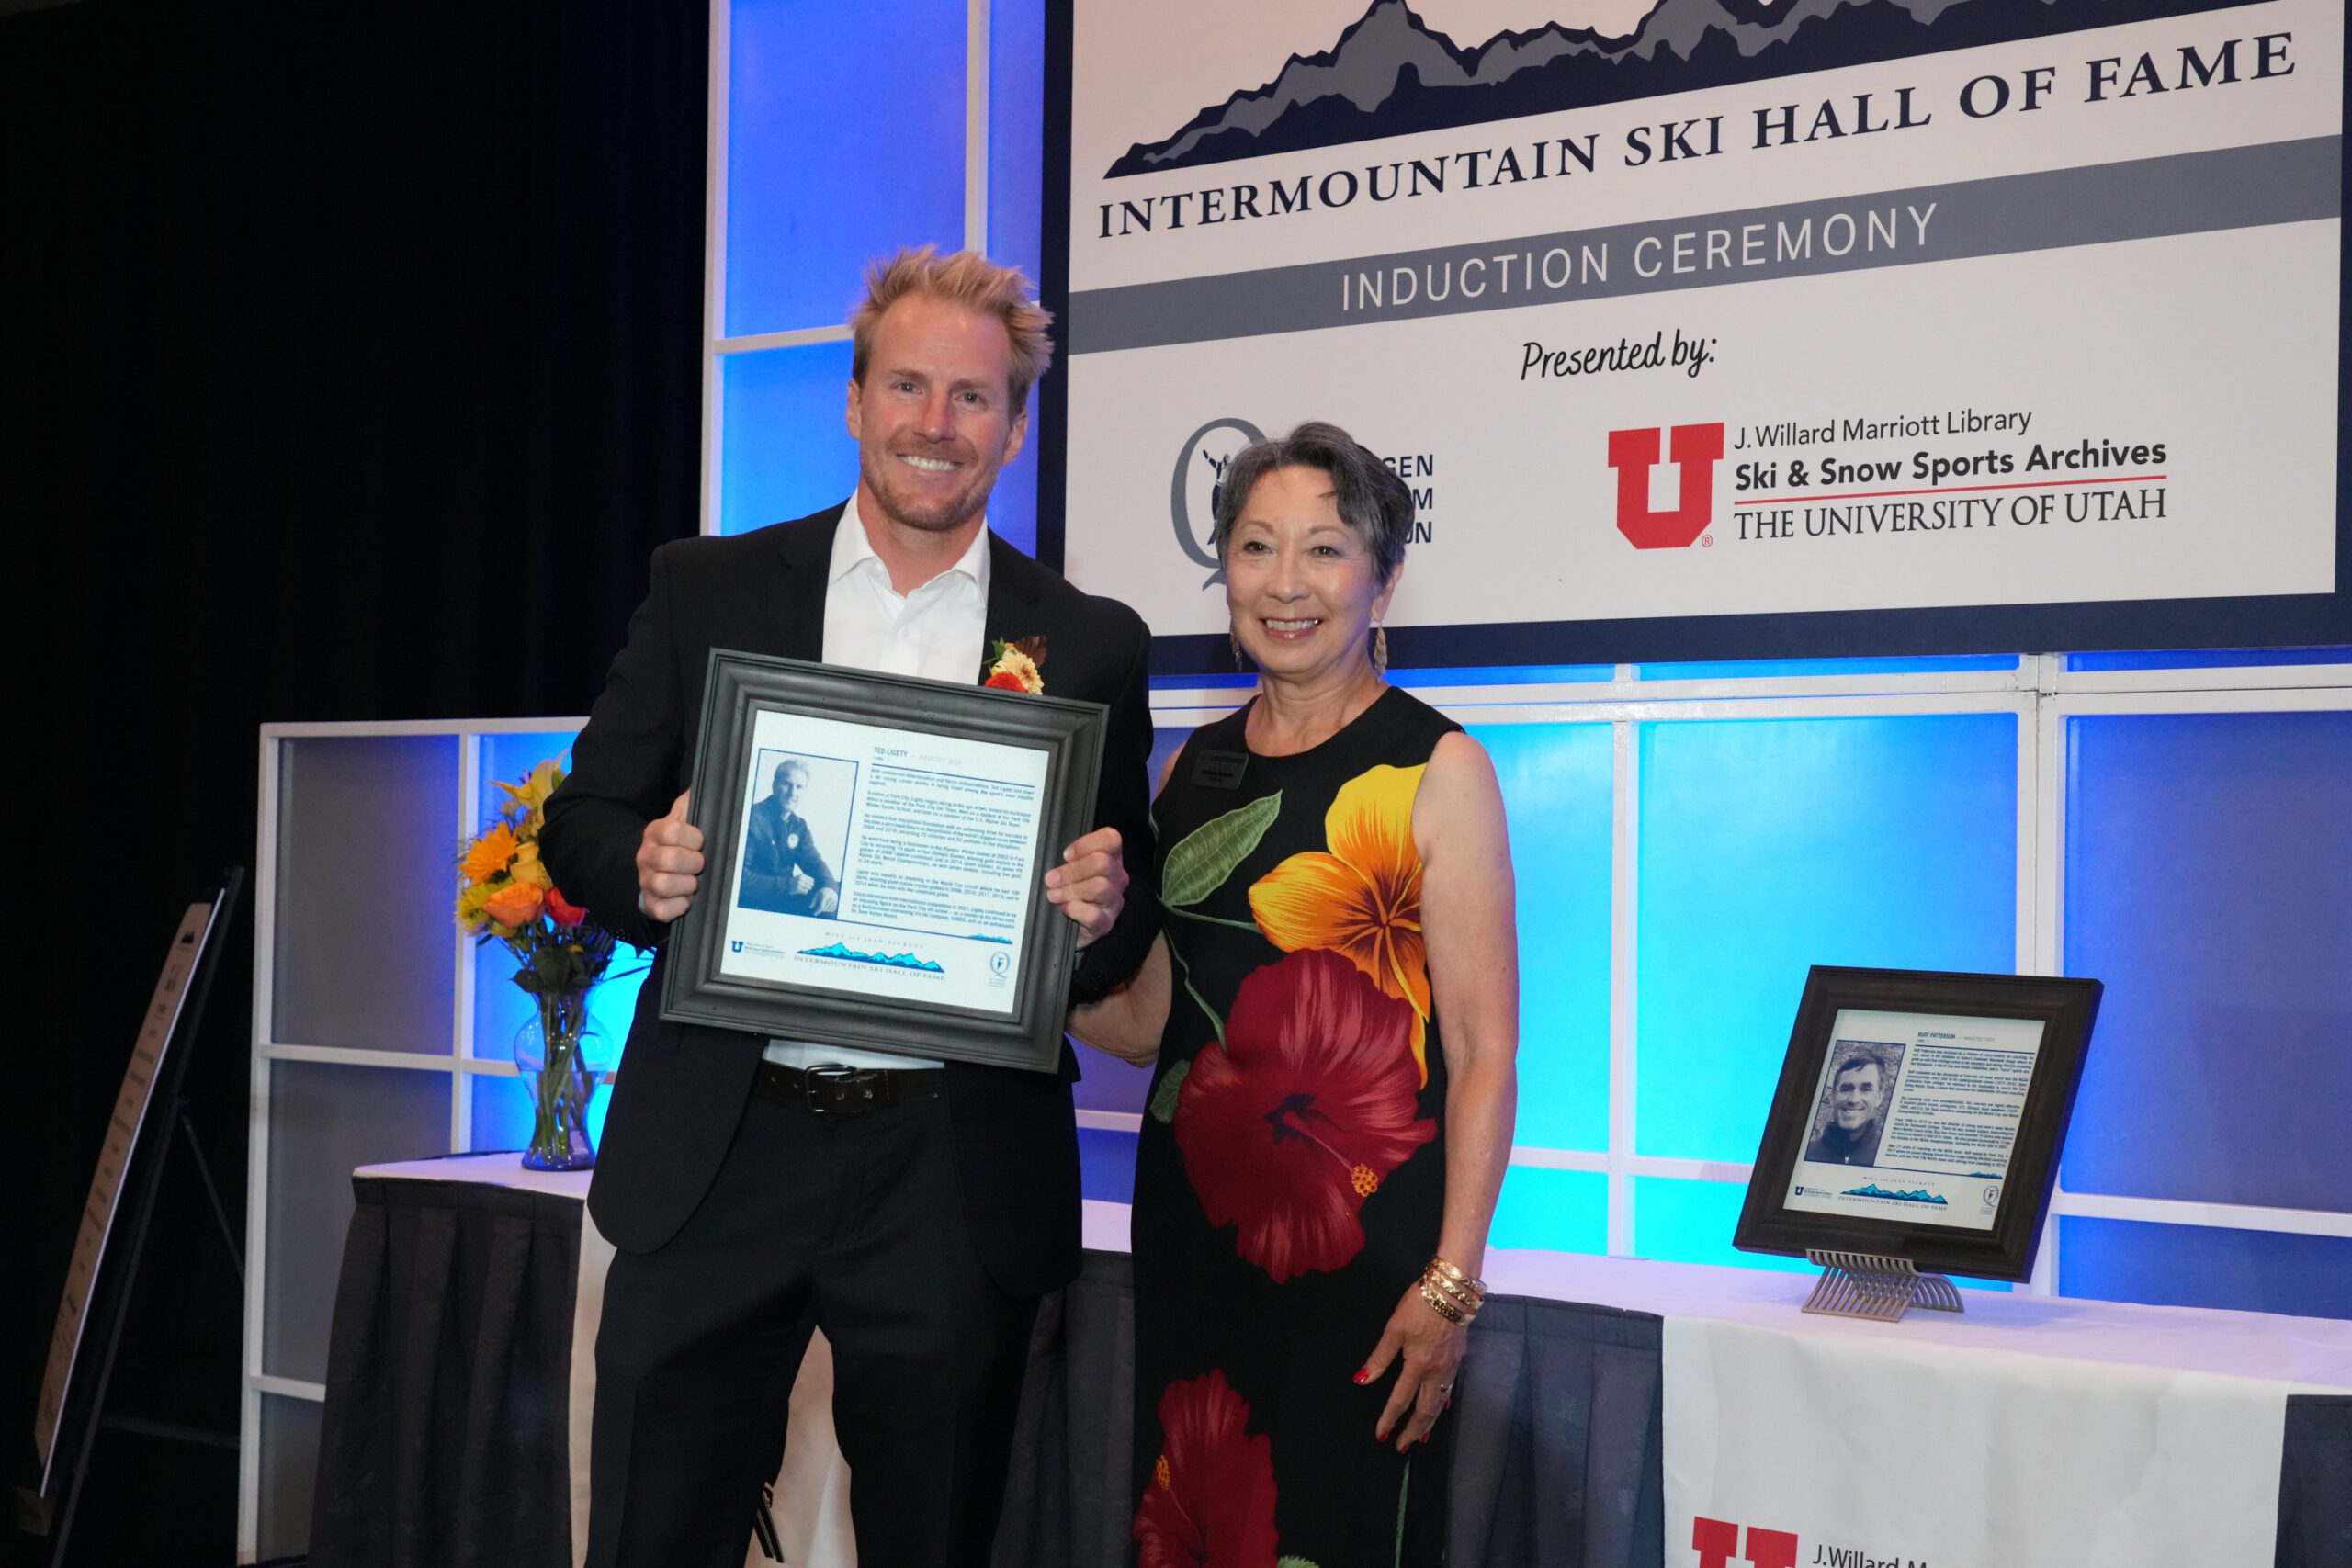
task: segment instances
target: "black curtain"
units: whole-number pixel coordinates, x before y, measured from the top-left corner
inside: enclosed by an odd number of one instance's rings
[[[272,6],[84,2],[0,16],[0,510],[8,541],[15,811],[15,998],[0,1064],[9,1216],[0,1416],[14,1482],[30,1463],[31,1409],[79,1206],[144,1002],[180,908],[228,864],[253,862],[258,725],[266,721],[573,713],[592,702],[657,544],[697,526],[707,8],[696,0],[353,0]],[[134,1414],[233,1428],[242,1298],[186,1174],[168,1188],[126,1348]],[[129,1437],[106,1439],[89,1560],[231,1561],[234,1456]],[[232,935],[193,1070],[196,1122],[242,1226],[251,950],[249,908]]]

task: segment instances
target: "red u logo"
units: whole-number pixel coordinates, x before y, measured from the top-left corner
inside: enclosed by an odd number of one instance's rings
[[[1673,512],[1653,511],[1648,501],[1650,469],[1659,461],[1661,432],[1656,427],[1611,432],[1607,458],[1617,473],[1617,527],[1637,549],[1687,547],[1697,540],[1712,519],[1713,471],[1724,451],[1724,425],[1717,423],[1673,426],[1671,433],[1671,457],[1679,468],[1679,503]]]

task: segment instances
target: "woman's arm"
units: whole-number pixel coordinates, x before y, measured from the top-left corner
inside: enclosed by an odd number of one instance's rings
[[[1098,1000],[1070,1009],[1067,1025],[1069,1033],[1079,1042],[1137,1066],[1149,1066],[1156,1060],[1170,1006],[1171,962],[1165,933],[1157,936],[1138,972]],[[1166,759],[1153,791],[1155,798],[1165,786],[1182,750]]]
[[[1514,880],[1499,784],[1485,750],[1464,733],[1447,735],[1435,749],[1416,799],[1412,824],[1423,863],[1421,921],[1447,1077],[1445,1198],[1437,1255],[1473,1278],[1482,1273],[1487,1232],[1509,1157],[1515,1117],[1518,991]],[[1375,1432],[1385,1439],[1402,1416],[1394,1438],[1400,1450],[1421,1438],[1445,1406],[1466,1337],[1466,1325],[1448,1322],[1422,1297],[1418,1281],[1402,1296],[1367,1370],[1376,1377],[1395,1352],[1405,1361]]]
[[[1170,1010],[1171,968],[1165,935],[1158,936],[1137,973],[1097,1001],[1070,1008],[1067,1031],[1081,1043],[1137,1066],[1148,1066],[1156,1059]]]
[[[1448,1071],[1446,1197],[1439,1255],[1474,1276],[1481,1273],[1487,1232],[1509,1157],[1515,1118],[1519,996],[1514,874],[1498,782],[1483,748],[1464,733],[1448,735],[1437,747],[1415,805],[1415,826],[1424,862],[1422,912],[1435,1010],[1442,1021],[1442,1047]]]

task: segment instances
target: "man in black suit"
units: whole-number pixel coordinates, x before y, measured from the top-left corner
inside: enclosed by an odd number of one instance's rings
[[[747,813],[746,840],[737,900],[742,907],[768,912],[822,918],[833,917],[838,908],[839,880],[821,854],[798,808],[808,785],[808,763],[793,757],[778,764],[772,774],[771,793],[754,802]]]
[[[996,475],[1025,437],[1025,396],[1050,351],[1021,275],[968,254],[941,259],[924,250],[875,269],[855,317],[846,422],[860,448],[860,482],[845,504],[745,536],[680,540],[655,552],[650,590],[548,810],[542,849],[559,882],[625,941],[656,949],[616,1082],[589,1204],[597,1227],[617,1248],[605,1296],[594,1429],[591,1563],[730,1568],[743,1562],[752,1505],[780,1448],[788,1393],[812,1320],[835,1353],[835,1427],[852,1473],[852,1513],[862,1561],[879,1568],[985,1563],[998,1513],[1025,1346],[1037,1299],[1075,1275],[1080,1249],[1079,1179],[1067,1047],[1059,1075],[884,1056],[661,1021],[662,936],[698,893],[703,845],[686,797],[709,649],[726,648],[978,682],[991,641],[1045,637],[1044,689],[1111,705],[1096,823],[1047,874],[1046,898],[1080,926],[1075,998],[1097,998],[1135,971],[1156,931],[1157,906],[1125,870],[1148,863],[1147,629],[1126,606],[1083,594],[986,531],[983,506]]]

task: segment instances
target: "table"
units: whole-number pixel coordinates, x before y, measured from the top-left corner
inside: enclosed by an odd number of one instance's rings
[[[1967,1314],[1877,1325],[1803,1316],[1800,1277],[1742,1269],[1497,1249],[1485,1270],[1493,1289],[1455,1394],[1450,1535],[1454,1567],[1691,1563],[1687,1545],[1666,1551],[1661,1460],[1663,1320],[1672,1317],[1747,1325],[1817,1348],[1967,1350],[2068,1364],[2150,1364],[2272,1381],[2293,1390],[2278,1488],[2278,1568],[2342,1568],[2352,1563],[2352,1323],[1966,1292]],[[324,1568],[456,1568],[489,1562],[568,1568],[585,1539],[590,1348],[609,1249],[584,1217],[585,1176],[527,1172],[507,1153],[363,1168],[335,1303],[311,1556]],[[1030,1568],[1126,1563],[1133,1317],[1125,1205],[1089,1202],[1084,1272],[1038,1314],[996,1562]],[[819,1352],[804,1370],[777,1490],[779,1525],[793,1568],[846,1562],[846,1478],[829,1434],[830,1361]]]

